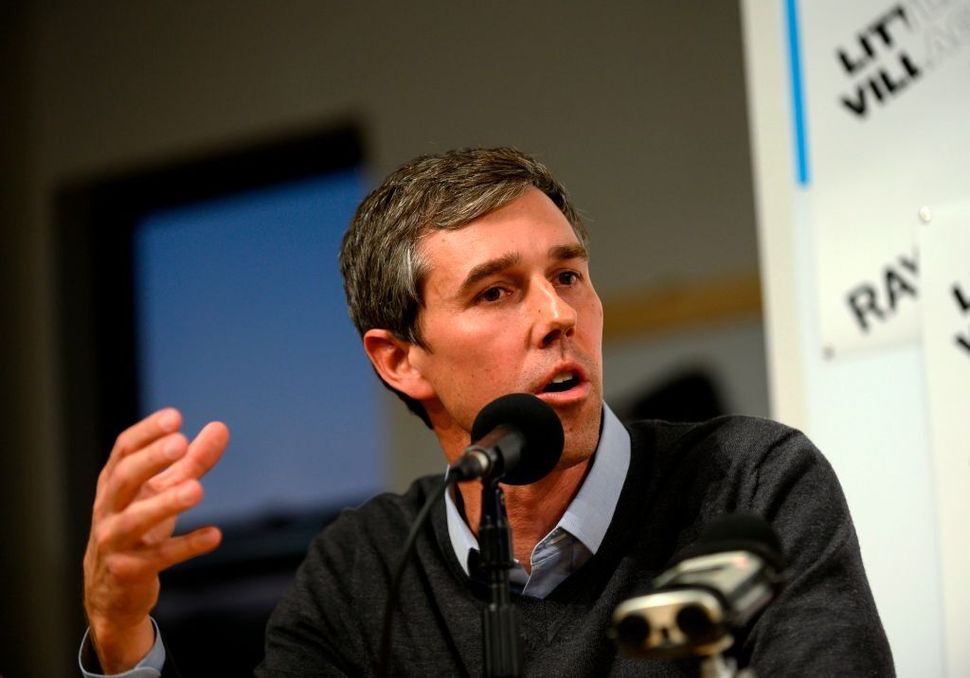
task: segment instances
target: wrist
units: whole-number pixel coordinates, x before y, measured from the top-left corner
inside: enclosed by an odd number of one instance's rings
[[[150,618],[146,616],[143,620],[130,626],[121,626],[109,622],[99,623],[90,619],[91,640],[103,672],[108,674],[121,673],[134,668],[151,650],[155,641],[155,630]]]

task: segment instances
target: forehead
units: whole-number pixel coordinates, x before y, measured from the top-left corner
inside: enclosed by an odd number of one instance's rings
[[[538,189],[530,188],[522,196],[502,207],[475,219],[458,229],[432,231],[421,240],[419,250],[424,268],[424,281],[434,278],[463,278],[466,273],[482,263],[500,258],[555,257],[555,248],[580,245],[579,240],[572,226],[558,207]]]

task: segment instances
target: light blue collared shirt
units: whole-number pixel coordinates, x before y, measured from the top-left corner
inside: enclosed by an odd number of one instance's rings
[[[602,432],[585,480],[556,527],[537,543],[530,556],[531,576],[520,563],[510,571],[510,581],[520,587],[523,594],[538,598],[544,598],[596,553],[611,522],[630,462],[631,444],[629,433],[604,402]],[[470,553],[479,548],[477,540],[460,514],[451,493],[445,493],[447,522],[450,540],[456,556],[467,575],[470,571],[468,561]]]
[[[158,678],[161,674],[166,656],[164,645],[161,639],[160,633],[154,619],[152,619],[155,635],[155,642],[148,654],[131,670],[118,674],[110,674],[109,678]],[[86,652],[93,652],[89,637],[90,629],[84,635],[78,657],[79,667],[84,678],[105,678],[106,674],[94,673],[86,670],[83,660]]]

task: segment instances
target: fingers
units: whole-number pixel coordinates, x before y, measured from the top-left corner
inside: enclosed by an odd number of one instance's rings
[[[116,440],[104,470],[107,473],[126,456],[143,448],[163,436],[177,431],[181,425],[182,419],[180,412],[173,408],[165,408],[148,416],[119,434]]]
[[[157,525],[197,505],[202,500],[203,492],[201,484],[196,479],[190,479],[155,496],[134,502],[123,511],[107,517],[99,526],[98,538],[101,549],[107,552],[123,551],[135,548],[141,544],[145,535]]]
[[[212,551],[220,544],[222,536],[219,528],[208,526],[193,531],[187,534],[169,538],[162,542],[134,550],[115,553],[110,558],[107,567],[118,581],[131,583],[156,577],[157,573],[177,564]]]
[[[180,460],[152,479],[152,488],[158,492],[190,478],[198,479],[205,475],[220,459],[229,441],[229,431],[225,424],[218,422],[210,422],[199,433],[188,447],[188,452]]]
[[[198,481],[220,458],[228,442],[229,432],[223,423],[211,423],[202,429],[191,445],[181,433],[171,432],[183,423],[179,411],[170,408],[151,415],[118,436],[117,443],[99,479],[92,520],[91,540],[97,553],[109,554],[140,547],[170,538],[176,517],[202,500],[202,488]]]
[[[204,428],[190,445],[181,433],[171,433],[155,439],[145,447],[117,459],[113,468],[106,471],[96,501],[92,530],[99,552],[112,553],[139,548],[151,543],[159,543],[170,537],[177,516],[200,502],[203,494],[198,478],[205,474],[220,458],[228,442],[229,432],[224,423],[212,422]],[[124,444],[149,440],[153,434],[151,427],[142,426],[139,433],[126,436]],[[140,429],[137,425],[126,433]],[[141,424],[150,423],[150,417]]]
[[[122,458],[116,463],[107,480],[106,494],[114,511],[121,511],[133,500],[147,481],[185,455],[188,449],[188,442],[181,433],[173,433],[164,436],[136,453],[132,453]]]
[[[183,421],[180,412],[173,408],[165,408],[152,414],[125,430],[118,436],[113,452],[123,456],[146,446],[161,436],[177,431]]]
[[[152,547],[152,555],[159,569],[162,570],[184,561],[212,551],[221,543],[222,535],[218,528],[210,526],[197,529],[185,535],[174,537]]]

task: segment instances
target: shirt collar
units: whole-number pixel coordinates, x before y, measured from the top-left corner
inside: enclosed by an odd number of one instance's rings
[[[631,443],[629,433],[608,406],[603,404],[603,423],[600,438],[585,480],[556,527],[564,529],[578,539],[594,554],[600,546],[612,519],[629,466],[631,451]],[[452,495],[449,491],[445,496],[447,521],[449,536],[454,552],[464,571],[468,574],[468,554],[473,549],[478,550],[478,542],[459,512]]]

